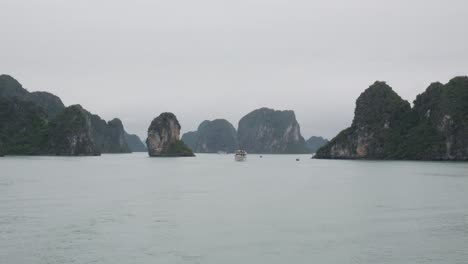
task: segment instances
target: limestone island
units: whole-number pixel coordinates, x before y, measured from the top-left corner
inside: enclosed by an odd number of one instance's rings
[[[98,156],[102,153],[130,153],[135,150],[132,146],[139,143],[139,149],[145,149],[143,144],[137,136],[132,135],[133,145],[128,144],[125,130],[122,121],[117,118],[107,122],[95,114],[90,113],[80,105],[65,106],[58,96],[45,92],[30,92],[11,76],[3,74],[0,77],[0,155],[46,155],[69,156]]]
[[[234,153],[238,148],[237,131],[231,123],[224,119],[216,119],[212,121],[205,120],[201,123],[196,131],[187,132],[183,135],[181,140],[194,151],[197,153]]]
[[[468,77],[461,76],[451,79],[446,85],[439,82],[431,84],[424,92],[417,96],[412,107],[408,101],[404,100],[389,86],[384,82],[376,82],[361,94],[356,102],[355,115],[351,127],[342,131],[327,144],[317,151],[315,158],[322,159],[356,159],[433,160],[468,161]]]
[[[149,157],[191,157],[195,156],[192,150],[186,146],[184,142],[180,140],[180,131],[181,127],[175,115],[167,112],[161,114],[151,122],[151,124],[148,129],[148,136],[146,141]]]

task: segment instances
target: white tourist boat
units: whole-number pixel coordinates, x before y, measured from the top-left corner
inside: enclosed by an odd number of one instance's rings
[[[237,150],[235,153],[235,161],[246,161],[247,157],[247,152],[244,150]]]

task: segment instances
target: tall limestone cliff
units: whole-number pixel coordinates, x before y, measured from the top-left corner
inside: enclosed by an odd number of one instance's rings
[[[189,156],[194,156],[192,150],[187,147],[184,142],[179,139],[180,135],[180,131],[181,127],[176,117],[173,113],[166,113],[161,114],[156,118],[152,121],[148,129],[148,137],[146,141],[149,157],[166,157]]]
[[[382,159],[393,156],[397,150],[402,139],[406,128],[404,124],[407,116],[411,113],[411,109],[410,104],[399,96],[384,82],[375,82],[359,96],[356,102],[355,115],[351,127],[344,130],[340,133],[325,146],[317,151],[316,158],[338,158],[361,159],[365,158],[372,159]]]
[[[12,77],[8,75],[0,75],[0,97],[12,99],[13,98],[24,101],[29,101],[42,108],[45,113],[50,117],[52,117],[56,115],[64,109],[65,107],[63,103],[60,98],[50,93],[46,92],[28,92],[17,80]]]
[[[121,120],[116,118],[108,122],[101,119],[98,115],[94,115],[88,112],[87,112],[90,117],[91,122],[92,126],[92,135],[98,149],[102,153],[130,153],[131,151],[126,141],[124,128]]]
[[[93,128],[91,118],[88,112],[79,105],[72,105],[61,112],[52,120],[49,126],[47,147],[44,154],[50,154],[64,156],[100,155],[100,152],[94,140],[92,133]]]
[[[0,97],[3,98],[11,98],[15,97],[19,99],[29,94],[29,92],[25,89],[22,86],[16,79],[9,75],[4,74],[0,74]]]
[[[320,148],[325,145],[329,142],[328,140],[322,137],[318,136],[313,136],[306,140],[306,146],[310,153],[314,153]]]
[[[184,133],[181,139],[190,149],[195,150],[196,148],[198,138],[198,134],[197,131],[190,131],[185,133]]]
[[[405,151],[400,153],[399,158],[406,159],[429,160],[468,160],[468,77],[455,77],[446,84],[436,83],[431,84],[422,94],[418,95],[414,102],[413,113],[412,126],[405,138]]]
[[[296,119],[293,111],[276,111],[272,109],[262,108],[253,111],[245,116],[239,121],[238,134],[239,146],[250,153],[271,153],[275,154],[300,153],[308,153],[305,143],[305,141],[300,132],[300,127]]]
[[[53,117],[65,109],[65,107],[63,103],[60,98],[50,93],[46,92],[32,92],[27,95],[24,99],[32,102],[44,109],[45,113],[50,117]]]
[[[68,155],[72,156],[83,155],[98,155],[102,153],[131,153],[125,138],[125,133],[122,122],[118,119],[114,119],[108,122],[104,121],[98,116],[90,113],[79,105],[73,105],[60,112],[57,116],[51,120],[49,127],[50,132],[48,133],[49,143],[48,152],[57,155]]]
[[[145,145],[137,135],[133,134],[129,134],[126,132],[125,131],[125,136],[128,146],[132,152],[146,152],[147,150],[146,146]]]
[[[0,141],[2,144],[0,152],[4,155],[30,155],[39,154],[43,145],[48,126],[47,116],[41,108],[31,103],[14,98],[7,99],[0,97]]]
[[[193,150],[198,153],[216,153],[220,151],[229,152],[234,152],[238,148],[237,133],[235,129],[231,123],[224,119],[218,119],[211,121],[205,121],[200,124],[196,132],[189,132],[183,135],[182,141],[186,142],[189,147]]]
[[[325,146],[317,151],[315,158],[355,159],[394,159],[417,160],[468,160],[468,77],[456,77],[447,84],[435,83],[431,84],[427,90],[416,98],[412,110],[408,102],[402,99],[388,86],[384,83],[378,82],[361,94],[356,103],[355,117],[351,126],[341,132]]]
[[[15,79],[8,75],[0,75],[0,127],[0,140],[4,143],[1,151],[5,154],[26,155],[50,154],[55,155],[95,155],[99,153],[129,153],[130,149],[127,144],[122,122],[117,119],[107,122],[85,110],[80,106],[73,106],[66,108],[59,97],[46,92],[29,92]],[[89,128],[87,122],[81,123],[82,131],[90,129],[92,138],[92,142],[81,136],[69,135],[70,130],[76,123],[66,120],[66,116],[77,122],[81,119],[81,114],[91,121]],[[72,138],[76,138],[78,145],[74,145]],[[61,136],[69,137],[68,141]],[[67,142],[73,145],[64,146]],[[90,146],[81,147],[86,144]]]

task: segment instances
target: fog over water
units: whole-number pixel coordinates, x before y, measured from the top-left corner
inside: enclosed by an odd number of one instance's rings
[[[363,90],[376,80],[385,80],[404,98],[411,101],[433,81],[445,82],[457,75],[466,75],[468,67],[467,2],[460,0],[437,1],[433,0],[390,1],[376,0],[307,1],[251,0],[224,1],[206,0],[146,1],[142,0],[128,1],[93,0],[71,1],[0,0],[0,73],[11,74],[31,91],[44,90],[57,94],[67,105],[79,103],[92,112],[106,119],[120,117],[128,130],[143,136],[152,118],[164,111],[172,111],[177,115],[185,131],[194,129],[205,119],[226,118],[236,126],[239,119],[253,109],[266,106],[278,109],[295,109],[304,136],[317,135],[331,137],[351,123],[355,100]]]

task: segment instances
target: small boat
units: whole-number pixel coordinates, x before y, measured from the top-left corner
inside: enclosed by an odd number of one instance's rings
[[[237,150],[235,153],[235,161],[246,161],[247,157],[247,152],[244,150]]]

